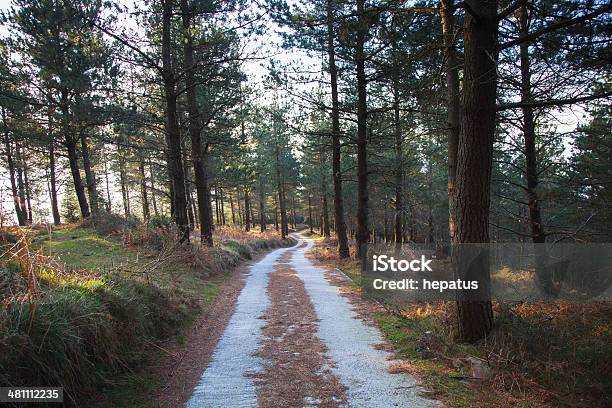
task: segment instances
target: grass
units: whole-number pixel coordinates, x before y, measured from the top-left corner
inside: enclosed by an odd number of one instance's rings
[[[387,340],[393,344],[395,351],[407,362],[401,369],[420,377],[431,391],[431,395],[454,407],[529,407],[552,406],[605,407],[612,405],[612,342],[612,305],[608,303],[581,304],[570,303],[495,305],[495,328],[487,339],[476,344],[459,343],[455,339],[454,327],[456,318],[453,302],[442,302],[435,304],[385,304],[386,311],[375,316],[375,321]],[[337,267],[354,280],[353,289],[360,290],[360,270],[356,260],[339,260],[332,241],[319,241],[312,253],[317,259]],[[473,379],[465,363],[470,357],[484,361],[490,372],[490,377],[482,380]],[[494,274],[493,281],[508,278],[502,269]],[[526,274],[521,280],[532,278]]]
[[[22,238],[20,230],[6,231],[0,268],[0,383],[16,386],[43,385],[64,387],[69,403],[83,402],[86,394],[97,394],[101,388],[105,395],[104,406],[125,407],[148,406],[145,392],[157,383],[144,369],[149,357],[159,351],[153,345],[175,338],[179,345],[184,331],[202,309],[213,303],[231,276],[230,269],[260,249],[290,244],[274,237],[272,232],[260,235],[223,229],[214,248],[201,248],[195,245],[181,245],[175,242],[173,231],[136,226],[116,231],[114,219],[107,222],[63,226],[49,231],[43,228],[31,228]]]

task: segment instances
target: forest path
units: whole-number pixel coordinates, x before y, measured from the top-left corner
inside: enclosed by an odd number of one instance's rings
[[[298,244],[291,248],[277,249],[252,266],[244,288],[238,298],[236,308],[213,354],[212,360],[195,389],[186,407],[285,407],[289,406],[316,407],[420,407],[435,406],[434,402],[418,395],[422,390],[415,378],[403,373],[393,375],[388,371],[393,362],[391,353],[379,349],[375,346],[384,342],[378,329],[363,322],[346,299],[340,293],[340,289],[326,279],[324,270],[312,264],[306,255],[315,241],[299,237]]]

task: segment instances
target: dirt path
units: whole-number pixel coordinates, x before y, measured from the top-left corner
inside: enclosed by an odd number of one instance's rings
[[[237,300],[235,311],[216,347],[211,361],[194,390],[186,407],[360,407],[377,408],[400,407],[429,407],[437,404],[420,396],[421,389],[415,379],[404,373],[392,374],[388,371],[393,366],[392,355],[378,346],[384,341],[378,330],[362,321],[346,299],[340,293],[339,288],[326,279],[324,270],[313,265],[305,256],[313,244],[312,240],[302,239],[295,247],[276,250],[252,266],[244,287]]]

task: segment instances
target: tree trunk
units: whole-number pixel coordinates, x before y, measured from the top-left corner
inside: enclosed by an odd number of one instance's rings
[[[498,24],[497,17],[497,0],[477,0],[471,2],[471,8],[479,13],[477,19],[467,12],[464,27],[464,86],[462,123],[459,141],[457,164],[456,212],[457,218],[456,243],[489,243],[489,214],[493,144],[495,128],[496,102],[496,73]],[[479,280],[479,289],[460,291],[457,295],[458,321],[458,334],[461,339],[467,341],[476,341],[486,336],[492,328],[493,318],[491,300],[484,300],[490,297],[490,274],[488,268],[488,257],[484,251],[479,263],[473,263],[471,268],[458,268],[460,279]],[[464,265],[470,253],[460,246],[457,255],[458,265]]]
[[[395,203],[394,226],[394,243],[397,251],[401,246],[403,239],[402,223],[403,217],[403,175],[404,171],[403,164],[403,138],[401,130],[400,116],[399,79],[399,65],[396,60],[395,65],[396,70],[393,84],[394,106],[395,159],[396,163],[394,176],[395,180]]]
[[[244,210],[245,214],[245,229],[246,231],[250,231],[251,225],[251,218],[250,199],[249,194],[247,189],[245,189],[244,194],[244,200],[245,206]]]
[[[151,185],[151,199],[154,211],[155,216],[157,217],[159,216],[157,204],[157,200],[156,196],[157,196],[154,177],[152,161],[150,155],[148,159],[149,169],[149,174]]]
[[[262,181],[260,179],[259,194],[260,196],[259,199],[260,231],[263,232],[266,230],[265,206],[265,196],[264,185]]]
[[[292,204],[292,227],[295,231],[297,229],[296,218],[295,196],[295,194],[294,193],[291,198]]]
[[[343,206],[341,163],[340,127],[337,76],[337,70],[335,60],[334,31],[333,25],[334,21],[333,0],[327,0],[327,41],[328,61],[330,76],[331,87],[332,105],[331,117],[332,121],[332,166],[334,189],[334,210],[335,228],[338,244],[338,252],[340,258],[348,258],[350,254],[348,243],[347,232]]]
[[[191,140],[192,154],[192,163],[194,171],[200,228],[200,234],[201,242],[208,246],[213,246],[213,231],[210,222],[209,190],[204,151],[202,146],[201,135],[202,128],[196,96],[196,89],[195,70],[193,52],[193,40],[191,35],[192,9],[188,4],[188,0],[181,0],[181,5],[183,13],[183,25],[186,35],[184,46],[185,82],[187,90],[187,99],[189,118],[189,131]]]
[[[234,205],[233,198],[232,194],[230,192],[229,196],[231,212],[231,215],[232,225],[234,225],[236,224],[235,211]]]
[[[225,212],[224,205],[224,191],[222,187],[220,190],[220,197],[221,211],[221,215],[222,225],[225,226],[226,224]]]
[[[141,198],[143,218],[144,221],[147,222],[150,220],[150,216],[148,195],[146,182],[145,167],[144,159],[140,157],[139,164],[140,185],[141,189]]]
[[[179,229],[179,238],[181,242],[189,241],[189,229],[187,213],[187,202],[185,190],[185,184],[182,160],[180,131],[178,126],[177,109],[177,97],[175,89],[176,81],[174,70],[172,64],[172,56],[171,52],[172,44],[171,34],[172,16],[173,12],[172,8],[173,4],[173,0],[162,0],[162,6],[163,10],[162,15],[162,55],[164,91],[166,114],[166,143],[168,150],[168,165],[171,178],[173,193],[173,204],[175,221]]]
[[[125,164],[122,158],[119,164],[120,168],[120,181],[122,194],[122,198],[124,210],[124,214],[126,218],[130,216],[129,199],[129,192],[126,173],[125,168]]]
[[[323,179],[321,187],[322,189],[322,209],[323,231],[323,237],[330,237],[331,233],[330,232],[330,226],[328,208],[326,181]]]
[[[83,165],[86,177],[87,188],[89,197],[89,201],[91,208],[92,215],[96,216],[98,213],[98,204],[99,202],[95,175],[92,168],[91,163],[89,147],[87,142],[86,133],[85,129],[81,129],[80,132],[81,149],[81,153],[83,161]]]
[[[308,198],[308,222],[311,235],[313,232],[313,225],[312,212],[312,208],[311,197],[309,193]]]
[[[527,186],[526,190],[528,202],[530,235],[534,244],[535,262],[535,269],[538,285],[545,295],[556,296],[558,292],[553,282],[551,274],[546,267],[547,253],[543,245],[546,240],[546,234],[542,222],[541,213],[537,188],[539,183],[536,147],[536,138],[534,112],[529,103],[533,102],[531,87],[531,75],[529,49],[529,42],[521,42],[520,47],[521,89],[522,114],[523,118],[522,128],[524,135],[524,151],[526,166],[526,174]],[[521,36],[527,36],[529,31],[528,12],[525,4],[519,9],[519,31]]]
[[[367,156],[367,104],[365,64],[365,53],[364,49],[368,27],[364,6],[365,0],[357,0],[358,24],[355,42],[355,58],[357,82],[357,171],[358,177],[357,230],[357,251],[361,266],[362,271],[365,271],[367,264],[368,241],[370,233],[369,229],[368,212],[368,179]]]
[[[76,142],[70,135],[66,135],[65,145],[66,145],[69,161],[70,168],[79,205],[82,218],[87,218],[91,215],[90,212],[80,172],[77,151]]]
[[[50,140],[49,149],[49,162],[50,184],[50,195],[52,214],[55,226],[61,224],[61,219],[59,209],[57,191],[56,166],[55,159],[55,144],[53,136],[52,125],[52,114],[50,110],[49,115],[49,136]]]
[[[283,181],[281,175],[279,156],[279,150],[278,145],[275,149],[276,161],[277,190],[278,191],[280,211],[280,220],[281,236],[284,240],[288,234],[288,230],[286,209],[284,189]]]
[[[278,210],[278,203],[279,201],[276,194],[274,196],[274,223],[275,229],[278,233],[279,229]]]
[[[27,207],[28,213],[27,217],[29,225],[33,223],[33,214],[31,200],[31,189],[29,175],[28,171],[27,160],[23,159],[22,158],[24,173],[25,188]]]
[[[447,184],[449,211],[449,234],[452,240],[456,233],[455,189],[456,185],[456,175],[457,157],[459,136],[461,127],[460,122],[460,98],[459,87],[458,66],[454,41],[454,0],[442,0],[440,12],[442,20],[443,39],[445,51],[445,70],[446,74],[447,98],[448,155],[448,180]]]
[[[112,205],[110,191],[110,186],[108,168],[107,162],[108,161],[104,160],[104,173],[105,177],[106,193],[107,199],[106,210],[109,214],[110,213],[112,209]]]
[[[6,116],[6,112],[4,108],[2,108],[2,117],[5,130],[4,140],[5,146],[5,153],[8,167],[11,186],[11,190],[16,214],[19,226],[26,226],[26,217],[20,203],[18,191],[15,174],[15,166],[12,155],[12,151],[7,120]]]

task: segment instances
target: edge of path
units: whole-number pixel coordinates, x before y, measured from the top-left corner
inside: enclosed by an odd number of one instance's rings
[[[198,315],[190,327],[184,334],[184,346],[180,346],[177,341],[173,341],[164,354],[160,355],[158,362],[152,369],[156,376],[160,378],[160,383],[155,392],[151,395],[153,406],[167,408],[183,408],[191,397],[194,389],[198,384],[203,373],[211,362],[213,353],[233,314],[236,306],[236,301],[244,286],[251,267],[277,248],[257,253],[251,260],[244,262],[232,269],[230,277],[221,292],[210,305]],[[297,244],[297,239],[295,244],[287,248],[294,248]]]

